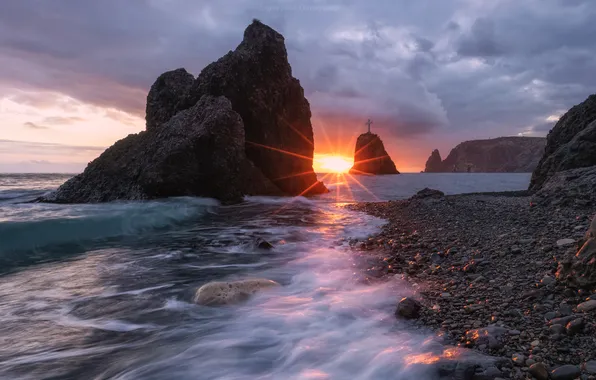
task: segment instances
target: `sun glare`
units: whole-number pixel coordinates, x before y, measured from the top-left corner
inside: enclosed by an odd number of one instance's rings
[[[316,158],[315,163],[317,168],[319,172],[334,173],[347,173],[353,164],[352,160],[342,156],[329,155],[331,156],[321,156]]]

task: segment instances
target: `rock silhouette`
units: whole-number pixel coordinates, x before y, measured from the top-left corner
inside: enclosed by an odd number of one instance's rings
[[[230,101],[223,97],[204,96],[194,107],[177,114],[157,130],[150,130],[126,137],[109,148],[98,158],[90,163],[83,173],[70,179],[45,200],[58,203],[90,203],[105,202],[123,199],[132,200],[144,200],[168,196],[201,196],[217,198],[225,202],[239,202],[244,194],[281,193],[244,155],[244,129],[240,116],[232,110]],[[252,189],[246,187],[247,183],[251,183]]]
[[[438,150],[433,151],[427,162],[425,172],[465,172],[469,170],[473,172],[532,172],[537,165],[543,152],[546,140],[539,137],[516,137],[501,137],[492,139],[464,141],[456,146],[443,161],[439,163],[440,155]]]
[[[399,174],[399,172],[385,149],[382,141],[378,135],[368,132],[359,136],[356,142],[353,167],[348,171],[352,174],[372,174],[376,175],[391,174]]]
[[[196,79],[183,68],[161,74],[152,86],[147,97],[146,118],[147,130],[118,141],[89,165],[84,172],[68,181],[43,201],[71,203],[104,202],[118,200],[134,200],[186,195],[214,197],[225,202],[238,202],[245,195],[311,195],[328,191],[318,180],[312,168],[314,144],[310,107],[299,81],[292,76],[283,36],[256,19],[245,31],[243,40],[238,47],[204,69]]]
[[[596,117],[596,94],[592,94],[583,102],[573,107],[562,116],[548,135],[544,154],[532,175],[530,186],[530,191],[537,191],[542,188],[549,179],[559,172],[575,169],[591,167],[596,165]]]
[[[440,153],[438,149],[435,149],[431,154],[425,165],[425,169],[424,172],[429,173],[442,172],[442,159]]]

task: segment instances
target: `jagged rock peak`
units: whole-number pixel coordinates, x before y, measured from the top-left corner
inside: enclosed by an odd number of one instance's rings
[[[166,72],[160,75],[151,87],[147,97],[146,110],[146,129],[151,130],[168,121],[181,107],[180,103],[187,95],[194,82],[195,78],[183,68],[178,69]]]
[[[368,132],[360,135],[357,140],[355,148],[354,160],[354,164],[350,171],[351,174],[371,174],[375,175],[390,174],[400,174],[394,163],[385,149],[382,141],[378,135]]]
[[[425,169],[424,172],[429,173],[437,172],[441,172],[442,159],[440,153],[438,149],[436,149],[432,151],[432,152],[425,165]]]

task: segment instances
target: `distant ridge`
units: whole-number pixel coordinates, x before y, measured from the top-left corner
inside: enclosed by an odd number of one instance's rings
[[[452,149],[448,156],[442,161],[439,151],[435,149],[426,163],[425,172],[485,172],[489,173],[524,172],[532,172],[536,167],[544,151],[547,139],[540,137],[529,137],[513,136],[479,140],[473,140],[462,142]]]

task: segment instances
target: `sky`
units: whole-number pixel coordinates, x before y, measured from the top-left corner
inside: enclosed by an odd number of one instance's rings
[[[203,67],[237,46],[247,25],[256,17],[284,35],[294,76],[300,80],[312,110],[316,155],[352,155],[356,136],[366,130],[365,120],[373,119],[372,130],[380,135],[400,171],[420,171],[432,150],[438,148],[444,157],[460,141],[514,135],[545,136],[564,111],[596,91],[596,2],[592,0],[162,0],[21,0],[0,2],[0,172],[78,172],[116,140],[144,129],[145,94],[160,73],[182,67],[197,75]]]

